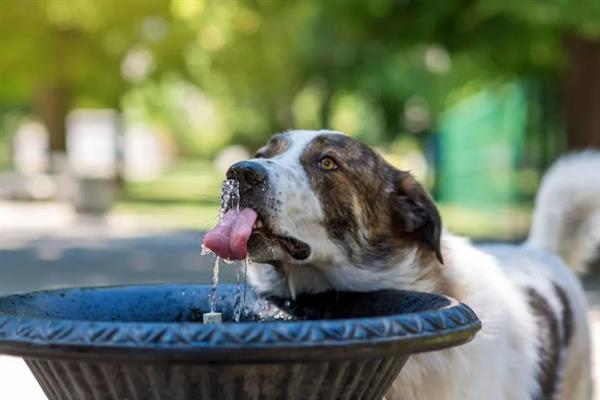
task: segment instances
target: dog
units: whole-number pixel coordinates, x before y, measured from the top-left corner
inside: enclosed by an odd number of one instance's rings
[[[426,191],[410,173],[394,168],[369,146],[336,131],[292,131],[276,135],[249,160],[233,164],[226,176],[239,182],[241,217],[230,221],[228,231],[210,235],[212,246],[224,245],[224,256],[239,259],[249,256],[252,261],[248,273],[249,282],[259,294],[293,298],[302,293],[319,293],[327,290],[364,291],[398,289],[436,293],[451,296],[471,307],[482,321],[482,329],[472,342],[455,348],[411,356],[385,398],[409,400],[551,400],[591,399],[590,346],[584,293],[577,277],[560,257],[579,269],[598,247],[598,211],[600,207],[600,153],[589,152],[560,161],[544,179],[538,198],[530,238],[523,245],[494,245],[478,246],[445,230],[436,206]],[[587,234],[578,233],[577,225],[586,225]]]

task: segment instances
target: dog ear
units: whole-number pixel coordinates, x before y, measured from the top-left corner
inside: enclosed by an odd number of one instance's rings
[[[426,245],[436,256],[439,261],[443,264],[440,241],[442,226],[440,215],[432,199],[422,186],[407,172],[402,172],[396,184],[391,198],[392,220],[395,228],[401,235],[410,237]]]

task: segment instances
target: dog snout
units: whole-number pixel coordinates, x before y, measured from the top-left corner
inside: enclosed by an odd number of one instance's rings
[[[240,190],[248,190],[265,182],[267,178],[267,171],[265,167],[259,163],[248,161],[241,161],[231,166],[228,170],[226,175],[228,179],[234,179],[238,181],[240,185]]]

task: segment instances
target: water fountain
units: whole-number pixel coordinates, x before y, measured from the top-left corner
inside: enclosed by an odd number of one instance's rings
[[[437,350],[462,344],[472,339],[481,325],[470,308],[446,297],[430,294],[395,291],[363,293],[326,293],[290,301],[274,298],[267,301],[259,299],[248,289],[246,304],[248,310],[238,323],[234,322],[235,285],[219,285],[217,296],[224,323],[202,324],[203,313],[210,311],[210,285],[147,285],[46,291],[0,298],[0,353],[23,357],[50,400],[78,399],[137,400],[155,399],[174,400],[201,399],[381,399],[410,355],[417,352]]]

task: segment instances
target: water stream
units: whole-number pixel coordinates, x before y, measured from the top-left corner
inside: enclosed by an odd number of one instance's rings
[[[222,219],[224,214],[227,210],[231,208],[235,208],[239,213],[239,202],[240,198],[239,191],[239,182],[235,180],[225,180],[222,185],[221,200],[221,206],[219,214],[220,220]]]
[[[230,209],[235,208],[239,213],[239,183],[235,180],[225,180],[222,185],[221,200],[221,204],[219,214],[219,223],[221,222],[226,211]],[[215,255],[212,273],[212,278],[211,289],[209,294],[210,312],[212,313],[216,312],[217,292],[217,288],[219,281],[219,269],[221,258]],[[245,303],[245,286],[244,289],[243,301],[240,280],[240,273],[236,270],[236,289],[234,303],[234,321],[239,322]],[[246,258],[244,272],[244,282],[246,285],[246,276],[247,265],[249,261]],[[212,252],[203,246],[201,254],[205,255]],[[223,259],[224,263],[225,262],[231,265],[232,261]]]
[[[215,260],[213,265],[212,278],[211,288],[209,296],[210,308],[210,312],[213,313],[216,311],[216,298],[217,288],[219,280],[219,268],[220,258],[217,256],[215,256]]]
[[[246,297],[247,279],[247,275],[248,267],[251,263],[249,257],[246,257],[245,261],[244,259],[244,283],[245,283],[243,295],[243,300],[245,304]]]
[[[234,303],[234,307],[233,316],[234,322],[239,322],[242,314],[243,309],[241,292],[240,277],[240,272],[236,270],[236,287]]]

